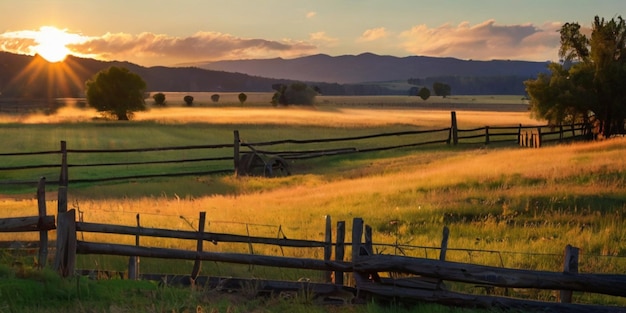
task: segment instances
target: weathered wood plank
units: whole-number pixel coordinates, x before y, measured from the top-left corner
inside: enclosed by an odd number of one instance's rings
[[[536,271],[502,268],[453,262],[443,262],[438,260],[386,255],[374,255],[372,256],[360,256],[358,260],[354,265],[354,271],[363,272],[376,271],[403,272],[446,280],[478,284],[484,284],[502,287],[515,288],[528,288],[558,290],[562,289],[598,293],[626,297],[626,275],[580,274],[563,273],[543,271]]]
[[[55,220],[55,216],[46,216],[42,217],[36,216],[29,216],[27,217],[20,217],[6,218],[0,219],[0,232],[29,232],[46,231],[56,229]]]
[[[77,246],[77,252],[83,254],[100,254],[130,256],[134,255],[138,256],[168,259],[177,259],[194,260],[197,258],[203,261],[230,262],[231,263],[293,268],[302,268],[318,270],[331,270],[344,271],[348,272],[352,271],[352,263],[347,262],[329,261],[325,261],[316,259],[296,258],[231,253],[223,253],[201,252],[184,250],[160,248],[148,247],[139,247],[127,245],[98,243],[78,241]]]
[[[116,234],[127,235],[138,235],[151,237],[174,238],[181,239],[198,240],[198,233],[194,231],[187,231],[153,228],[149,228],[102,224],[83,222],[78,222],[76,226],[78,231]],[[253,243],[277,245],[289,247],[323,247],[327,244],[321,241],[301,240],[297,240],[280,238],[251,237],[243,235],[237,235],[218,233],[205,232],[202,236],[203,240],[215,243],[222,242],[249,243]]]
[[[468,307],[478,307],[490,309],[497,308],[505,310],[514,309],[531,312],[554,313],[568,312],[569,313],[622,313],[626,312],[626,308],[622,307],[600,306],[592,305],[570,304],[536,301],[502,297],[477,295],[473,295],[443,290],[433,290],[410,288],[406,288],[395,285],[384,285],[368,282],[359,285],[359,290],[363,292],[367,292],[377,296],[393,298],[411,299],[417,301],[423,301],[441,304]]]

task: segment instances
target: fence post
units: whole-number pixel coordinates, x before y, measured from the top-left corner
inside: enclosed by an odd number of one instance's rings
[[[565,248],[563,271],[565,273],[578,273],[579,249],[568,244]],[[572,290],[561,290],[560,293],[561,303],[572,303]]]
[[[59,181],[58,192],[58,212],[61,213],[67,212],[67,199],[68,177],[67,152],[67,148],[66,141],[61,141],[61,155],[62,153],[61,162],[61,169]]]
[[[338,221],[337,226],[335,253],[335,261],[343,261],[345,252],[345,244],[344,246],[345,238],[345,221]],[[334,271],[334,283],[337,285],[343,285],[344,281],[343,272],[339,271]]]
[[[43,219],[47,214],[46,201],[45,188],[45,184],[46,178],[41,176],[38,186],[37,190],[38,208],[39,221],[38,222],[38,228],[42,229]],[[48,253],[48,230],[39,230],[40,238],[38,258],[38,267],[43,268],[46,266]]]
[[[518,142],[520,146],[523,146],[522,141],[522,125],[520,122],[518,130]]]
[[[561,122],[559,125],[559,142],[563,142],[562,141],[564,137],[563,130],[563,126]]]
[[[354,268],[359,259],[359,257],[361,254],[363,231],[364,224],[362,218],[353,218],[352,241],[352,263]],[[369,277],[366,273],[353,271],[353,276],[355,281],[357,285],[364,282],[368,281]]]
[[[68,277],[74,273],[76,250],[76,233],[75,210],[73,209],[66,212],[62,212],[58,214],[57,229],[57,247],[55,259],[55,270],[63,277]]]
[[[234,153],[233,157],[234,163],[234,168],[236,176],[237,177],[239,177],[239,165],[240,159],[239,155],[240,147],[240,141],[239,132],[238,130],[234,130]]]
[[[449,229],[447,226],[444,226],[443,231],[443,235],[442,240],[440,253],[439,260],[441,261],[445,261],[446,257],[447,247],[448,245]]]
[[[489,126],[485,126],[485,143],[486,145],[489,144],[490,140],[489,135]]]
[[[129,261],[128,276],[129,280],[137,280],[139,277],[139,266],[140,260],[139,256],[131,256],[130,258],[129,256]],[[137,233],[135,237],[135,244],[137,247],[140,246],[140,234],[141,230],[140,223],[140,214],[136,214]]]
[[[542,135],[541,131],[541,127],[537,127],[537,131],[536,142],[535,146],[536,148],[540,148],[541,147]]]
[[[458,131],[457,124],[456,113],[455,111],[451,111],[451,129],[450,129],[452,140],[453,145],[457,145],[458,143]]]
[[[197,248],[198,256],[203,250],[203,245],[204,239],[203,241],[205,227],[206,213],[207,212],[200,212],[199,219],[198,233]],[[195,281],[195,280],[198,276],[200,271],[201,261],[199,257],[197,257],[194,263],[194,264],[190,278]]]
[[[332,252],[332,238],[331,219],[330,215],[326,215],[325,218],[325,236],[324,257],[324,261],[329,261],[331,260]],[[324,278],[325,282],[332,282],[332,271],[325,271],[324,275],[325,277]]]

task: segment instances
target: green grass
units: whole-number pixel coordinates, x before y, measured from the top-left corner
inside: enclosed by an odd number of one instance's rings
[[[626,195],[626,163],[623,157],[626,147],[624,140],[616,139],[604,142],[551,146],[540,149],[494,146],[423,147],[294,161],[294,176],[278,178],[235,178],[231,175],[204,177],[157,178],[70,186],[70,206],[81,210],[85,221],[129,225],[135,225],[135,214],[141,214],[141,226],[189,230],[196,227],[198,212],[207,211],[209,231],[273,237],[280,227],[289,238],[322,240],[325,214],[331,215],[333,222],[361,217],[374,229],[374,242],[388,245],[374,246],[377,251],[433,258],[437,256],[443,226],[450,227],[449,260],[526,269],[561,270],[563,248],[569,243],[581,248],[580,272],[623,273],[626,269]],[[131,123],[97,122],[34,124],[0,124],[0,130],[8,134],[4,152],[58,149],[58,140],[67,140],[69,149],[125,148],[226,143],[232,142],[232,129],[238,129],[247,142],[292,138],[341,137],[433,126],[409,125],[405,123],[361,124],[343,123],[346,114],[338,111],[324,118],[335,121],[330,126],[327,121],[284,125],[246,121],[220,123],[136,121]],[[203,262],[202,273],[218,275],[288,279],[317,276],[311,272],[281,270],[264,267],[233,266]],[[282,311],[335,310],[284,303],[237,299],[219,299],[222,313],[230,306],[239,312],[250,311],[249,303],[271,313],[274,307]],[[32,197],[11,201],[11,195],[34,194],[34,189],[6,189],[2,186],[0,208],[5,216],[21,216],[37,207]],[[216,300],[206,301],[184,289],[180,298],[167,299],[168,295],[157,296],[179,307],[161,305],[157,311],[183,312],[199,305],[208,310]],[[189,274],[193,262],[142,259],[141,272],[172,272]],[[102,256],[79,256],[79,267],[124,271],[127,264],[126,258]],[[94,311],[105,311],[106,295],[91,299],[75,298],[78,291],[74,282],[58,282],[75,290],[63,292],[76,312],[88,312],[89,301],[94,301]],[[254,246],[255,253],[319,258],[321,252]],[[575,301],[592,303],[626,305],[621,298],[575,294]],[[369,304],[341,312],[403,312],[404,308]],[[194,248],[196,243],[142,238],[144,245]],[[222,243],[210,247],[211,251],[248,252],[248,246]],[[119,242],[135,242],[131,237],[84,234],[86,239]],[[139,310],[146,300],[133,298],[131,303],[114,307],[121,312]],[[550,291],[515,295],[550,300]],[[70,172],[70,176],[96,177],[107,174],[90,169],[88,173]],[[481,292],[471,286],[451,285],[454,289],[472,293]],[[18,157],[12,164],[24,164],[34,160]],[[376,111],[381,119],[398,112]],[[474,112],[479,123],[489,124],[483,115]],[[53,212],[56,204],[53,197],[49,199],[49,212]],[[0,240],[15,239],[14,235],[2,234]],[[405,244],[401,252],[389,244]],[[34,170],[31,175],[35,180],[43,173]],[[422,311],[429,312],[440,308],[426,306]],[[59,177],[55,169],[45,176]],[[146,297],[156,303],[157,295]],[[16,278],[9,268],[7,277]],[[84,160],[72,157],[70,163]],[[112,155],[96,161],[111,160]],[[86,287],[100,282],[86,282]],[[117,169],[130,174],[130,169]],[[33,312],[37,309],[22,305]],[[58,162],[53,156],[48,162]],[[494,113],[492,121],[501,113]]]

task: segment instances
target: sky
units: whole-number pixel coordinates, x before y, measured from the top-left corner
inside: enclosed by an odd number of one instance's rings
[[[0,0],[0,51],[32,55],[40,51],[57,49],[57,54],[70,54],[104,60],[128,61],[145,66],[178,66],[219,60],[283,58],[287,59],[316,54],[341,55],[357,55],[365,52],[402,57],[415,55],[480,60],[502,59],[536,61],[558,61],[559,29],[565,22],[575,22],[589,28],[595,15],[609,19],[626,14],[626,0],[618,0],[352,0],[106,0]]]

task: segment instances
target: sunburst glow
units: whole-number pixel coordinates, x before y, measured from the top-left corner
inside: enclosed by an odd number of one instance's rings
[[[34,47],[35,52],[51,63],[62,61],[66,58],[70,51],[67,47],[68,44],[75,43],[77,39],[75,35],[67,33],[66,30],[60,30],[51,26],[43,26],[35,36],[34,40],[38,45]]]
[[[80,55],[79,53],[75,53],[67,46],[83,43],[88,40],[88,37],[73,33],[69,33],[66,29],[59,29],[53,26],[43,26],[38,30],[27,30],[11,32],[7,32],[0,35],[5,41],[2,45],[3,50],[21,54],[38,54],[49,62],[54,63],[62,61],[70,54],[75,54]]]

